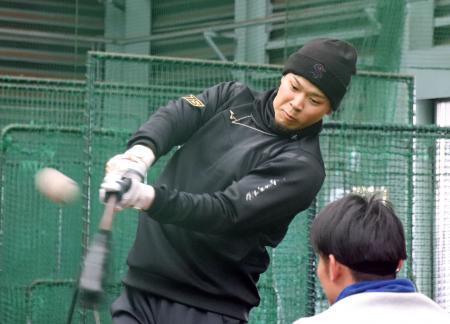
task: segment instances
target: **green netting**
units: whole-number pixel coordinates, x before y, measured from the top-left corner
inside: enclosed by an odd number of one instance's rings
[[[41,167],[55,167],[81,184],[84,168],[82,159],[83,143],[81,132],[74,129],[67,129],[63,131],[54,131],[26,126],[9,126],[2,132],[1,179],[0,240],[0,323],[25,323],[31,315],[30,311],[37,305],[30,304],[29,291],[39,282],[44,281],[50,284],[73,281],[79,269],[79,260],[82,253],[81,239],[83,224],[83,212],[80,202],[64,208],[58,207],[44,198],[35,190],[34,175]],[[45,305],[49,314],[59,314],[64,309],[49,307],[50,303]],[[67,306],[69,300],[62,295],[58,297],[65,301]]]
[[[341,197],[344,193],[355,192],[368,193],[377,192],[392,201],[396,211],[405,226],[409,259],[405,264],[401,274],[414,280],[419,290],[432,298],[437,297],[433,291],[435,287],[433,265],[435,250],[435,228],[433,223],[436,215],[436,204],[447,205],[448,198],[436,195],[437,188],[442,188],[449,172],[440,165],[448,165],[449,153],[439,142],[448,145],[450,138],[449,130],[435,127],[396,126],[341,124],[330,123],[325,125],[321,141],[327,173],[326,181],[317,198],[317,208],[321,209],[329,202]],[[326,302],[318,298],[318,309],[326,308]],[[442,235],[448,234],[447,230]]]
[[[413,278],[421,291],[447,305],[450,286],[448,272],[448,200],[449,149],[448,132],[437,128],[413,128],[414,85],[411,77],[387,72],[412,71],[424,80],[422,73],[436,73],[436,82],[443,82],[448,59],[450,1],[446,0],[275,0],[267,2],[250,1],[243,4],[231,1],[125,1],[49,0],[41,2],[4,0],[0,6],[3,16],[1,37],[4,50],[0,55],[0,74],[23,75],[82,79],[85,75],[85,54],[90,49],[112,48],[117,51],[187,57],[236,60],[281,63],[293,51],[314,37],[337,37],[350,41],[359,51],[358,68],[369,72],[358,72],[338,113],[332,115],[326,122],[342,121],[351,124],[326,126],[322,142],[328,177],[315,206],[295,219],[283,244],[271,252],[272,266],[258,284],[262,297],[261,306],[252,312],[252,323],[288,323],[297,317],[323,309],[326,304],[318,283],[314,278],[314,257],[308,249],[307,230],[313,214],[330,201],[349,191],[380,191],[392,199],[407,228],[410,259],[403,273]],[[105,160],[124,149],[127,138],[159,106],[182,95],[198,92],[221,81],[238,80],[260,90],[276,87],[280,77],[280,66],[240,64],[152,57],[91,53],[88,64],[87,83],[51,79],[0,77],[0,161],[0,323],[59,323],[64,322],[83,252],[104,208],[98,201],[97,190],[102,178]],[[54,166],[80,182],[84,197],[75,205],[59,209],[35,192],[31,177],[43,166]],[[129,210],[117,218],[114,229],[113,257],[108,288],[108,302],[117,296],[121,288],[120,279],[126,270],[125,259],[136,228],[136,214]],[[74,322],[95,323],[93,313],[77,307]],[[168,157],[153,167],[149,182],[157,176]],[[420,92],[429,91],[435,85],[421,81]],[[100,311],[101,322],[109,323],[107,309]]]
[[[449,77],[448,72],[450,68],[448,58],[450,39],[450,26],[449,22],[450,4],[447,0],[424,1],[418,0],[283,0],[278,3],[278,13],[286,14],[283,27],[274,28],[267,46],[271,63],[283,63],[287,56],[310,39],[318,37],[334,37],[347,40],[355,46],[358,52],[358,69],[367,71],[405,73],[413,75],[417,78],[417,99],[424,100],[449,97],[447,88],[440,88],[440,84],[446,84]],[[386,98],[393,98],[400,94],[393,90],[386,90]],[[395,106],[391,106],[389,114],[396,112]]]
[[[81,254],[83,223],[81,203],[68,208],[58,208],[49,203],[33,190],[30,181],[35,171],[44,165],[57,167],[81,182],[84,164],[81,153],[73,150],[80,138],[77,131],[58,131],[16,126],[9,129],[3,136],[4,148],[2,164],[1,254],[1,321],[5,323],[24,322],[31,319],[35,323],[62,322],[66,315]],[[406,228],[410,259],[402,273],[414,279],[420,290],[425,292],[431,290],[430,266],[433,234],[430,225],[435,206],[433,191],[435,184],[445,180],[446,173],[439,172],[435,165],[448,161],[448,150],[442,153],[437,144],[450,143],[450,130],[435,128],[389,127],[327,124],[322,137],[322,146],[328,170],[328,177],[317,199],[317,209],[345,193],[353,191],[366,192],[378,191],[387,196],[393,203]],[[298,217],[291,227],[285,241],[271,253],[272,266],[262,278],[259,287],[263,298],[261,306],[252,313],[252,322],[257,323],[288,322],[308,312],[311,301],[316,300],[316,311],[326,306],[319,290],[314,294],[314,282],[310,279],[315,267],[311,255],[299,236],[306,234],[310,218],[306,213]],[[112,300],[120,290],[119,280],[124,268],[123,262],[135,228],[134,215],[121,215],[117,220],[114,232],[114,259],[108,301]],[[76,317],[94,323],[94,315],[77,310]],[[95,135],[113,145],[111,135]],[[107,322],[108,316],[105,308],[100,317]],[[92,224],[98,223],[98,217],[92,217]],[[118,141],[126,135],[114,135]],[[69,142],[71,149],[69,154],[66,149]],[[100,214],[93,210],[92,215]],[[301,270],[307,264],[307,270]]]
[[[426,1],[390,0],[322,0],[316,1],[294,0],[285,0],[286,19],[284,33],[283,58],[307,40],[316,37],[335,37],[349,40],[358,49],[358,68],[365,70],[391,72],[398,72],[408,67],[407,56],[407,51],[419,48],[430,48],[434,45],[448,43],[449,30],[447,21],[433,26],[433,19],[441,17],[448,17],[448,5],[445,0],[430,2]],[[422,63],[426,64],[427,58],[424,58]],[[416,21],[420,20],[420,26]],[[411,36],[415,39],[407,39]],[[412,24],[408,19],[414,21]]]
[[[172,59],[157,57],[121,55],[106,53],[91,53],[89,57],[88,99],[93,129],[97,127],[110,127],[131,131],[137,128],[142,122],[140,118],[151,114],[154,109],[170,100],[189,93],[197,93],[207,87],[223,81],[232,80],[242,81],[256,89],[262,90],[277,86],[280,78],[280,66],[269,66],[225,63],[206,61]],[[256,323],[262,323],[278,321],[287,323],[298,317],[313,313],[315,297],[314,261],[308,248],[307,230],[310,218],[304,215],[297,218],[281,246],[272,251],[272,265],[266,274],[262,276],[259,286],[262,297],[261,307],[253,310],[251,320]],[[332,118],[337,120],[398,122],[409,123],[412,118],[413,87],[411,77],[388,74],[363,72],[356,76],[348,97],[343,103],[342,112]],[[370,177],[364,177],[366,184],[374,182],[377,178],[376,173]],[[359,183],[354,179],[349,179],[350,183]],[[406,181],[407,176],[403,174],[402,180]],[[362,169],[371,165],[362,165]],[[384,165],[380,172],[388,166]],[[392,98],[393,93],[399,94]]]
[[[183,94],[200,92],[205,88],[224,81],[236,80],[247,84],[257,90],[263,90],[276,87],[279,83],[281,75],[281,66],[271,65],[256,65],[199,60],[175,59],[151,56],[137,56],[95,52],[89,53],[88,72],[96,74],[92,81],[91,90],[98,93],[91,105],[98,107],[95,112],[97,120],[93,123],[99,126],[105,125],[132,130],[139,126],[141,122],[150,112],[148,107],[154,109]],[[338,112],[332,115],[331,119],[355,122],[411,124],[413,118],[414,86],[412,77],[395,74],[360,71],[354,78],[348,93],[344,99]],[[108,96],[100,96],[104,92]]]
[[[15,89],[6,106],[25,107],[24,114],[17,114],[11,110],[0,110],[9,121],[29,124],[4,126],[1,139],[0,278],[0,323],[61,323],[66,318],[81,258],[88,240],[96,230],[103,207],[98,201],[98,190],[104,171],[104,164],[111,156],[124,150],[128,138],[158,106],[182,95],[194,93],[222,81],[239,80],[261,90],[277,86],[280,78],[280,66],[238,64],[190,60],[179,60],[156,57],[92,53],[89,58],[87,87],[83,92],[76,83],[71,87],[61,83],[42,87],[49,80],[6,80],[0,83],[0,89]],[[321,141],[328,177],[314,205],[295,219],[283,243],[271,252],[271,268],[262,276],[258,286],[262,295],[261,305],[251,312],[251,323],[289,323],[298,317],[314,313],[325,307],[323,295],[315,278],[315,260],[308,243],[308,228],[313,215],[328,202],[354,189],[361,192],[380,191],[392,200],[406,227],[410,259],[402,273],[414,279],[420,290],[434,298],[436,279],[433,270],[439,263],[432,252],[435,226],[433,219],[439,203],[434,195],[446,179],[446,171],[440,166],[448,160],[449,151],[441,143],[448,144],[449,130],[440,128],[419,128],[407,125],[412,115],[412,81],[410,77],[378,73],[362,73],[357,75],[350,94],[343,104],[343,111],[332,119],[351,122],[343,124],[328,120]],[[79,182],[83,190],[83,198],[74,205],[62,208],[52,205],[36,192],[32,180],[35,172],[43,166],[56,167]],[[126,271],[125,259],[133,240],[136,226],[136,211],[127,211],[118,215],[114,226],[113,257],[107,289],[107,301],[111,302],[121,291],[120,279]],[[77,306],[73,323],[95,323],[94,313]],[[49,107],[50,112],[39,126],[21,118],[26,114],[40,116]],[[168,158],[159,160],[149,176],[150,182],[157,176]],[[106,306],[99,314],[102,323],[110,323]],[[376,122],[391,121],[390,125],[358,123],[376,118]],[[386,96],[385,89],[395,88],[396,97]],[[61,96],[66,88],[73,97],[62,100]],[[86,97],[86,104],[80,112],[81,103]],[[45,107],[34,112],[33,106]],[[39,95],[34,92],[38,87]]]
[[[360,54],[360,67],[365,70],[396,72],[417,67],[407,60],[410,53],[418,49],[427,50],[418,65],[431,70],[436,68],[449,70],[448,65],[435,65],[436,60],[445,64],[446,50],[441,51],[440,46],[448,46],[450,39],[450,4],[447,0],[280,0],[243,2],[231,0],[216,1],[194,0],[189,1],[175,0],[96,1],[86,0],[64,0],[28,1],[1,1],[0,10],[3,14],[0,35],[4,49],[0,55],[0,74],[84,79],[86,51],[93,49],[134,53],[206,59],[224,59],[251,62],[281,63],[289,53],[311,38],[330,36],[349,40],[356,45]]]
[[[54,125],[71,127],[83,125],[84,121],[85,93],[85,83],[79,81],[57,80],[17,77],[8,77],[2,76],[0,80],[0,130],[7,125],[17,123],[33,125]]]
[[[46,127],[23,125],[10,125],[2,132],[1,191],[0,228],[0,323],[24,323],[29,320],[35,323],[62,323],[66,320],[80,267],[80,263],[90,234],[95,232],[103,209],[98,200],[98,192],[105,161],[113,154],[123,148],[123,144],[130,135],[117,133],[112,136],[107,132],[96,132],[94,141],[87,145],[85,133],[78,128]],[[107,290],[109,294],[106,300],[110,304],[120,291],[121,285],[120,279],[124,276],[124,261],[133,239],[137,218],[135,212],[128,211],[121,214],[117,219],[113,238]],[[53,167],[64,173],[79,183],[83,190],[83,198],[74,204],[61,207],[50,202],[34,189],[34,174],[43,167]],[[74,318],[74,323],[81,323],[87,319],[94,322],[94,313],[78,308]],[[89,153],[91,147],[95,147],[92,157],[96,162],[92,164],[100,172],[91,174],[90,169]],[[108,321],[109,312],[106,306],[99,313],[103,321]]]
[[[100,1],[84,0],[56,0],[34,1],[19,0],[19,1],[0,1],[1,23],[0,37],[3,49],[0,55],[0,74],[7,75],[18,75],[55,78],[83,79],[85,72],[85,59],[87,51],[94,48],[100,49],[104,41],[104,6]]]

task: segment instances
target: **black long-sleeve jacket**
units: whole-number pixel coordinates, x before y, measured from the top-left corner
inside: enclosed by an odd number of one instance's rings
[[[125,279],[126,284],[181,303],[245,320],[251,308],[259,304],[259,297],[256,287],[259,276],[268,268],[269,258],[266,247],[275,247],[285,235],[289,224],[295,215],[309,206],[321,187],[325,176],[318,136],[321,129],[321,121],[295,134],[285,134],[274,127],[272,102],[277,90],[257,94],[238,82],[228,82],[209,88],[199,95],[180,98],[159,109],[133,136],[128,145],[143,144],[152,148],[157,158],[167,153],[175,146],[180,146],[168,163],[154,187],[156,192],[155,201],[151,208],[140,215],[136,240],[128,258],[129,271]]]

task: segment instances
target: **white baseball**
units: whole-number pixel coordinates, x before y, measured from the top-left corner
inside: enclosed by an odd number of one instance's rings
[[[52,201],[58,204],[67,204],[75,201],[79,197],[80,191],[77,183],[73,180],[57,170],[52,168],[44,168],[37,172],[35,176],[35,184],[37,189],[44,195]]]

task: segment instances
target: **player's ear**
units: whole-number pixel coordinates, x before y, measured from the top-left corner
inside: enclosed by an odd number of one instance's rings
[[[404,262],[404,260],[399,260],[398,267],[397,265],[396,273],[397,273],[402,269]]]
[[[329,277],[331,281],[335,282],[342,276],[343,272],[343,265],[338,261],[336,259],[334,256],[335,255],[330,254],[328,257],[329,261],[329,265],[328,269],[329,273]]]

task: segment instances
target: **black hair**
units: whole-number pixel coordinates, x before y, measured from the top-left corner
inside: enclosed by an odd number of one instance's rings
[[[370,274],[376,277],[395,276],[399,261],[407,258],[404,230],[401,221],[396,215],[391,203],[376,196],[366,197],[354,194],[350,194],[329,204],[317,215],[312,224],[311,231],[311,243],[315,252],[327,258],[331,253],[341,263],[347,266],[357,275]]]

